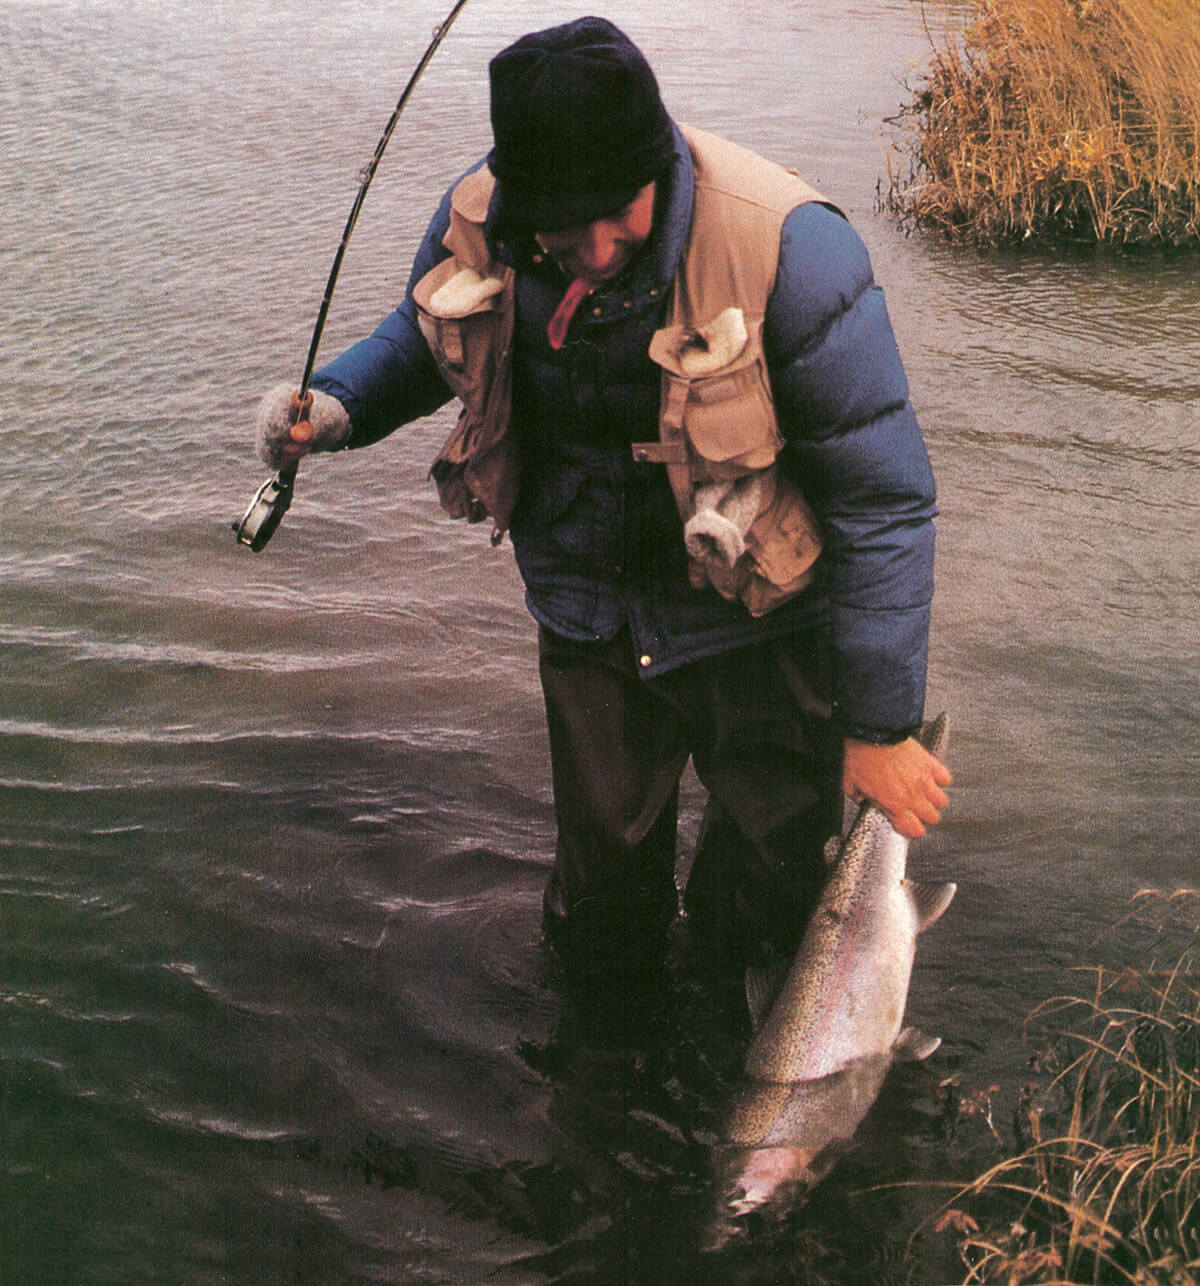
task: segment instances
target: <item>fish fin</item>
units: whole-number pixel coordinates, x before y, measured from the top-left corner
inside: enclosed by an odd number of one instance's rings
[[[948,741],[948,717],[945,711],[924,725],[917,735],[920,744],[933,755],[940,758],[944,754]]]
[[[939,919],[951,902],[957,890],[957,885],[953,883],[936,884],[905,880],[904,883],[916,909],[918,924],[917,931],[922,932]]]
[[[787,972],[788,962],[784,959],[769,966],[754,968],[747,968],[745,975],[745,993],[753,1029],[757,1031],[780,990]]]
[[[921,1061],[929,1057],[942,1044],[941,1037],[925,1035],[915,1028],[909,1027],[902,1031],[893,1048],[894,1057],[900,1061]]]

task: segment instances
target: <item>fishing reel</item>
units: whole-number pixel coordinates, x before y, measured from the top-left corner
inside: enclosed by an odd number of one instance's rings
[[[239,545],[248,546],[252,552],[260,552],[267,544],[290,506],[294,492],[295,466],[288,466],[266,481],[259,489],[241,520],[232,524]]]
[[[240,522],[232,523],[239,545],[248,546],[252,552],[260,552],[269,541],[291,504],[299,461],[295,459],[284,464],[275,475],[261,486]],[[312,441],[313,430],[310,418],[314,398],[307,386],[308,372],[301,389],[293,393],[286,414],[292,441],[302,443]]]

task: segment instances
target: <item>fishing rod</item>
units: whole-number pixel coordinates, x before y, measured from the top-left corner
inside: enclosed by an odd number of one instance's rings
[[[365,170],[334,258],[314,327],[300,386],[293,396],[288,417],[293,427],[308,424],[313,400],[309,386],[333,293],[348,243],[355,226],[366,195],[396,125],[418,81],[467,0],[456,0],[446,18],[435,28],[431,41],[413,71],[378,141],[372,158]],[[258,553],[264,548],[290,506],[299,464],[297,460],[286,463],[261,486],[241,520],[232,524],[238,543]]]

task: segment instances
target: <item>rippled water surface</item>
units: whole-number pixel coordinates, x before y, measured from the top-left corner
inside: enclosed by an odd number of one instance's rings
[[[299,375],[323,282],[364,162],[440,11],[432,3],[7,2],[0,10],[4,415],[0,524],[0,1281],[9,1284],[297,1282],[776,1282],[804,1268],[840,1282],[895,1280],[908,1233],[929,1203],[901,1184],[945,1176],[974,1146],[939,1127],[944,1081],[1014,1096],[1023,1074],[1020,1023],[1142,887],[1196,882],[1197,501],[1200,278],[1193,258],[981,253],[902,233],[874,210],[892,116],[927,45],[919,9],[889,0],[607,6],[656,63],[671,110],[790,162],[843,206],[865,237],[884,286],[939,479],[942,511],[930,706],[952,712],[953,810],[911,859],[918,875],[958,880],[959,898],[919,953],[910,1004],[916,1021],[946,1038],[929,1065],[894,1072],[854,1151],[802,1211],[786,1243],[764,1237],[717,1267],[694,1260],[710,1135],[729,1055],[708,1015],[690,1010],[637,1057],[606,1058],[573,1042],[538,942],[539,899],[553,836],[533,637],[510,556],[441,518],[424,473],[448,422],[426,421],[369,452],[305,464],[292,514],[261,557],[235,549],[229,527],[263,477],[248,445],[251,408],[265,385]],[[330,356],[394,305],[435,195],[487,146],[485,59],[525,29],[578,14],[577,6],[473,0],[411,102],[359,222],[322,349]],[[918,1282],[950,1270],[929,1237]]]

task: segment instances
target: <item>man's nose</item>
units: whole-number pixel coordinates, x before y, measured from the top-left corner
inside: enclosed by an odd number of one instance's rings
[[[588,226],[582,235],[576,249],[576,255],[580,263],[586,270],[597,273],[602,273],[612,265],[619,253],[620,248],[616,231],[610,222],[601,220]]]

